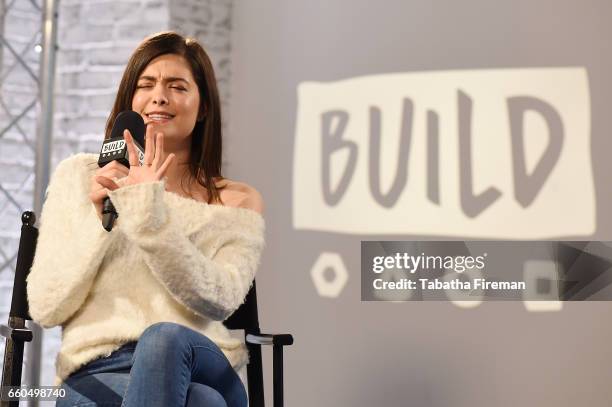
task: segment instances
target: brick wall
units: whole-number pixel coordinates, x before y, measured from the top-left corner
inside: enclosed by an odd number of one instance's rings
[[[213,62],[221,99],[224,124],[228,121],[230,94],[231,60],[231,29],[232,1],[205,1],[191,0],[189,1],[174,1],[170,3],[170,29],[180,33],[200,40]]]
[[[102,141],[105,122],[111,108],[121,76],[128,58],[135,47],[144,37],[155,32],[172,29],[200,40],[210,55],[216,70],[223,105],[227,107],[229,100],[230,62],[231,0],[90,0],[86,1],[62,0],[59,4],[58,46],[55,91],[53,146],[51,168],[69,155],[79,152],[98,152]],[[33,175],[34,153],[27,147],[22,135],[15,129],[0,138],[0,185],[19,197],[22,207],[31,208],[33,188]],[[0,223],[0,243],[0,249],[12,254],[16,250],[19,213],[18,206],[11,207],[0,190]],[[43,368],[41,384],[51,384],[54,376],[54,359],[60,344],[60,329],[45,330],[43,349]],[[11,14],[11,21],[6,23],[5,34],[24,37],[36,30],[40,21],[34,13]],[[27,93],[35,94],[37,88],[32,84],[28,85],[26,71],[10,75],[2,86],[12,91],[11,98],[25,98]],[[13,275],[6,269],[0,272],[0,320],[6,321]],[[31,111],[23,125],[32,145],[35,141],[35,128],[37,111]],[[7,117],[2,114],[0,105],[0,123],[6,123]],[[38,55],[32,51],[31,58],[36,66]],[[2,65],[6,67],[8,62],[5,58]]]

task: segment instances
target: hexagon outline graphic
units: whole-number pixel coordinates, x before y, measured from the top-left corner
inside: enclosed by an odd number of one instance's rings
[[[322,297],[337,298],[342,291],[348,280],[348,273],[341,257],[338,253],[332,252],[322,252],[313,265],[311,269],[311,277],[318,294]],[[331,281],[326,281],[324,275],[326,268],[331,268],[334,272],[334,279]]]

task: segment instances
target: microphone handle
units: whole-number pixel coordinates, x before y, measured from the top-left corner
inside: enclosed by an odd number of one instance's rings
[[[109,232],[111,231],[114,225],[115,220],[117,219],[118,215],[114,206],[109,197],[105,197],[103,201],[103,206],[102,213],[103,217],[102,220],[102,224],[105,230]]]

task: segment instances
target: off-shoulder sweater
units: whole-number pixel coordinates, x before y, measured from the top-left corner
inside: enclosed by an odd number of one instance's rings
[[[56,359],[56,385],[60,384],[73,372],[90,361],[108,355],[126,343],[137,339],[147,327],[157,322],[174,322],[191,328],[207,336],[218,345],[236,370],[240,370],[248,361],[248,354],[243,341],[232,337],[222,322],[240,306],[252,284],[264,245],[264,219],[259,213],[250,209],[206,204],[165,190],[165,180],[124,186],[108,193],[119,215],[112,232],[104,230],[88,195],[92,176],[97,169],[97,155],[80,153],[63,160],[57,167],[51,178],[40,218],[38,242],[33,264],[27,280],[27,290],[30,313],[34,321],[44,327],[62,326],[62,344]]]

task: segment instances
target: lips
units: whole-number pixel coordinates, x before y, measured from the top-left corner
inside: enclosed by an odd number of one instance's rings
[[[156,112],[158,111],[154,112],[145,113],[145,115],[150,121],[151,122],[160,123],[165,122],[170,120],[175,116],[171,114],[166,112]]]

